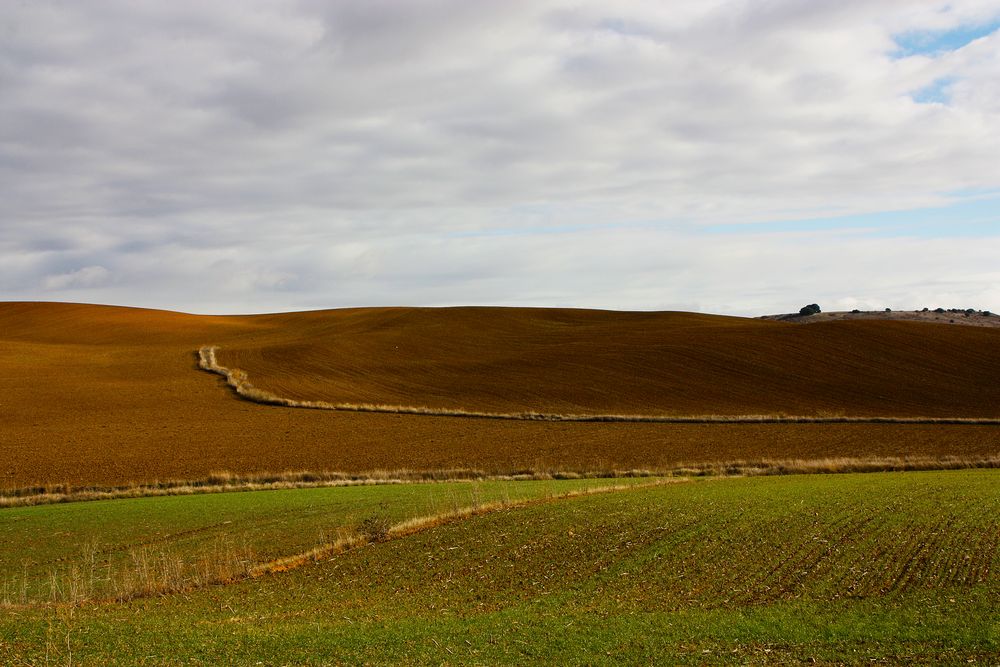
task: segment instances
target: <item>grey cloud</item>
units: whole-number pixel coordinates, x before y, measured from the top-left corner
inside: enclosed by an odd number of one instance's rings
[[[41,283],[46,290],[66,290],[70,289],[99,287],[109,282],[111,278],[111,272],[103,266],[96,265],[83,267],[77,270],[61,274],[46,276]]]
[[[697,234],[699,226],[902,209],[945,203],[952,191],[1000,188],[995,166],[999,132],[997,33],[954,53],[892,60],[893,32],[951,26],[1000,12],[995,2],[831,2],[717,3],[479,2],[423,0],[416,2],[182,2],[137,4],[95,0],[86,4],[34,2],[5,12],[0,27],[0,289],[13,297],[72,296],[192,309],[247,310],[298,306],[478,302],[646,307],[696,303],[744,311],[773,302],[787,276],[773,268],[802,249],[800,239],[760,237],[724,242],[736,266],[761,278],[758,285],[730,276],[714,240]],[[915,104],[908,94],[941,76],[954,77],[951,106]],[[114,279],[68,278],[88,267],[104,267]],[[928,278],[943,286],[959,272],[943,263]],[[985,295],[982,279],[966,278],[966,293]],[[870,242],[852,238],[844,247],[855,253]],[[539,227],[573,229],[561,234],[537,233]],[[824,279],[839,282],[832,258]],[[640,225],[652,225],[658,234],[639,234]]]

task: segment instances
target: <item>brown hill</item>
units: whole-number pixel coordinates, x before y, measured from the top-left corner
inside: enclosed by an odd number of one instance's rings
[[[218,356],[224,365],[245,369],[257,387],[294,399],[395,404],[500,412],[521,411],[686,415],[745,414],[965,417],[1000,417],[1000,332],[982,329],[922,326],[907,322],[832,322],[806,328],[750,319],[681,313],[650,313],[540,309],[454,308],[450,309],[373,309],[284,315],[268,319],[274,331],[223,346]]]
[[[417,309],[357,309],[251,316],[210,317],[137,309],[71,304],[1,303],[0,308],[0,487],[14,487],[39,482],[97,483],[202,476],[211,470],[274,471],[303,468],[354,471],[387,468],[477,467],[495,471],[545,467],[576,469],[658,467],[684,462],[798,457],[997,454],[1000,450],[997,426],[557,424],[299,410],[253,404],[236,398],[218,378],[198,371],[194,351],[201,345],[218,345],[220,362],[245,369],[258,387],[297,399],[385,403],[480,410],[692,415],[715,414],[840,414],[870,416],[1000,417],[1000,331],[902,322],[832,322],[806,327],[757,320],[689,314],[493,308]]]

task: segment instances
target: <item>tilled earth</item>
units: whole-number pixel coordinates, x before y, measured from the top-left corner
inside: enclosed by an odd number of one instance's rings
[[[477,468],[485,471],[643,469],[735,460],[929,456],[984,457],[1000,454],[1000,427],[959,425],[542,423],[427,416],[331,412],[257,405],[237,398],[218,376],[197,370],[195,351],[204,344],[220,344],[261,386],[305,394],[308,398],[452,406],[464,395],[470,408],[690,414],[861,414],[943,416],[999,416],[1000,338],[995,330],[906,323],[836,323],[815,327],[686,314],[635,314],[507,309],[375,309],[251,317],[205,317],[143,310],[60,304],[1,304],[0,317],[0,488],[16,488],[42,483],[107,484],[200,478],[219,470],[247,473],[298,470],[368,471],[406,469]],[[862,361],[884,369],[881,377],[849,383],[852,371]],[[425,356],[401,343],[408,335],[429,345]],[[821,331],[816,339],[786,338],[789,331]],[[563,349],[547,367],[545,350]],[[351,367],[358,379],[354,386],[344,380]],[[815,370],[803,371],[806,357],[814,358]],[[491,331],[471,341],[472,330]],[[426,369],[441,367],[437,379]],[[709,385],[695,376],[712,376]]]

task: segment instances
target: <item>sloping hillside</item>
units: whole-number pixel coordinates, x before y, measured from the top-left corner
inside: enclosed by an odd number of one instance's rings
[[[275,329],[266,335],[223,347],[219,354],[222,364],[246,370],[257,387],[294,399],[424,406],[467,410],[690,415],[743,414],[964,417],[1000,417],[1000,331],[882,321],[836,322],[804,328],[750,319],[679,313],[637,313],[571,310],[479,308],[446,309],[375,309],[278,316],[266,319]]]
[[[244,369],[257,385],[279,394],[308,399],[489,410],[695,415],[759,413],[1000,417],[1000,330],[900,322],[835,322],[808,326],[692,314],[484,308],[428,309],[358,309],[252,316],[213,317],[93,305],[1,303],[0,308],[0,488],[57,482],[85,484],[202,476],[219,469],[253,472],[311,469],[354,471],[407,468],[479,468],[485,470],[654,468],[694,462],[786,458],[995,455],[1000,449],[998,427],[887,425],[726,425],[539,423],[299,410],[254,404],[237,398],[218,377],[198,371],[195,351],[202,345],[218,345],[221,362]]]

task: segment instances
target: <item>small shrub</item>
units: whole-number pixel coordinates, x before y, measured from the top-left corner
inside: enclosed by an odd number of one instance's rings
[[[935,313],[942,314],[946,312],[943,308],[939,307],[934,310]]]
[[[892,312],[892,309],[887,307],[886,309],[885,307],[885,312]]]
[[[929,310],[929,308],[928,307],[924,307],[923,309],[922,307],[922,312],[928,312]]]
[[[856,314],[860,313],[861,311],[858,309],[852,309],[851,313]]]

